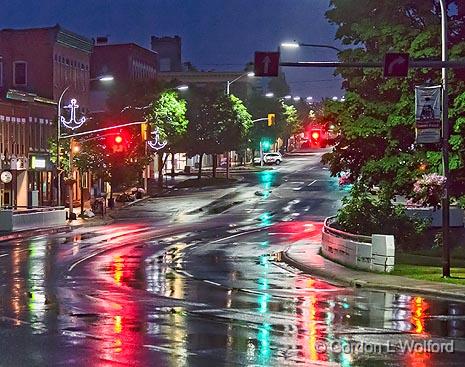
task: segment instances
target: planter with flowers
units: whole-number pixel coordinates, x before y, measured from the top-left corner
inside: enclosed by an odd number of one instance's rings
[[[418,217],[423,219],[427,219],[431,221],[431,227],[442,227],[442,218],[441,199],[444,193],[446,181],[446,177],[433,173],[424,175],[414,183],[412,195],[410,197],[406,208],[409,215]],[[456,206],[450,206],[450,227],[463,227],[464,223],[464,214],[462,209]]]

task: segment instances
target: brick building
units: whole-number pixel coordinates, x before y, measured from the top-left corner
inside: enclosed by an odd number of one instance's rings
[[[114,88],[115,84],[122,85],[126,85],[132,82],[155,80],[157,76],[158,64],[158,54],[152,51],[133,43],[125,44],[95,44],[91,58],[91,78],[97,78],[104,75],[111,75],[115,79],[113,84],[96,83],[92,84],[91,99],[92,99],[91,108],[92,112],[101,112],[106,111],[106,100],[108,96],[109,89]]]
[[[0,205],[19,207],[45,205],[52,205],[55,195],[54,182],[55,170],[50,161],[49,146],[49,139],[56,136],[57,102],[65,88],[69,88],[62,101],[62,106],[67,105],[71,98],[76,98],[79,102],[81,112],[87,112],[89,104],[90,56],[93,46],[91,41],[57,25],[53,27],[26,29],[0,29],[0,125],[1,171],[11,172],[11,182],[0,182]]]

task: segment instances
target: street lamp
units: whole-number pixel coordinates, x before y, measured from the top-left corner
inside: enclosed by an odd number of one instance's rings
[[[292,99],[292,96],[291,95],[288,95],[284,96],[285,101],[286,100],[288,100]]]
[[[313,101],[313,97],[311,96],[309,96],[305,99],[309,102]]]
[[[293,99],[295,102],[299,102],[301,99],[301,97],[300,96],[297,96],[293,97]]]
[[[255,75],[255,73],[253,72],[247,72],[242,74],[236,78],[230,81],[227,81],[226,90],[226,94],[229,95],[230,93],[230,88],[231,84],[232,84],[242,78],[246,76],[249,77],[254,77]]]
[[[61,104],[65,93],[71,88],[71,84],[65,87],[60,95],[57,106],[57,123],[56,146],[56,158],[57,180],[57,206],[60,206],[61,202],[61,179],[59,170],[60,168],[60,148],[61,126]],[[89,83],[95,81],[109,82],[114,80],[114,77],[111,75],[102,75],[95,78],[89,79]]]
[[[189,86],[187,85],[181,85],[175,88],[176,89],[180,91],[185,91],[189,89]]]
[[[265,97],[269,98],[273,98],[274,97],[274,93],[273,92],[269,92],[265,94]]]
[[[281,47],[295,49],[301,47],[309,47],[322,48],[326,48],[335,50],[339,52],[343,51],[342,50],[334,46],[321,44],[310,44],[293,41],[294,42],[285,42],[281,43]]]

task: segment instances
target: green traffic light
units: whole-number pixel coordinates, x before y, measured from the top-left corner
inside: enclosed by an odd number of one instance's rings
[[[270,149],[271,145],[271,144],[268,140],[264,140],[262,143],[262,147],[265,151],[266,150]]]

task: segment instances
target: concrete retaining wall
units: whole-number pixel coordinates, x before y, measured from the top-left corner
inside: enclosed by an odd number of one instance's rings
[[[434,210],[433,208],[423,207],[418,208],[406,207],[406,213],[411,217],[415,217],[423,219],[427,219],[431,221],[431,227],[442,227],[442,209]],[[450,225],[452,227],[464,227],[464,211],[460,208],[455,206],[451,206],[449,215]]]
[[[66,209],[61,209],[41,210],[22,211],[6,210],[0,210],[0,231],[5,232],[10,232],[20,230],[40,228],[66,224]]]
[[[323,255],[330,259],[345,265],[364,270],[382,272],[390,272],[394,269],[395,257],[395,247],[394,236],[390,235],[371,235],[371,242],[357,240],[357,236],[347,234],[344,237],[344,232],[335,230],[326,225],[323,227],[322,240],[322,249]],[[370,237],[359,236],[365,240]]]

